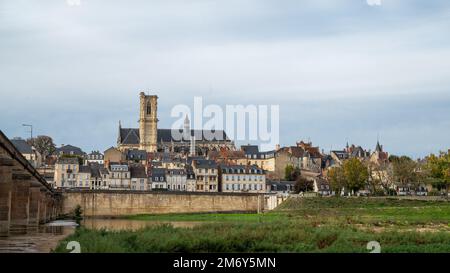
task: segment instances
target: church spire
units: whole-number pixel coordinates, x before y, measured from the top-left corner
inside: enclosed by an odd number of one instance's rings
[[[190,121],[187,114],[186,114],[184,122],[183,134],[183,138],[185,141],[189,141],[191,137],[190,122]]]

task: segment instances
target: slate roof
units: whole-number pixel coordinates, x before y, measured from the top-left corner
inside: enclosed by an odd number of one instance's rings
[[[157,176],[159,180],[160,177],[164,177],[164,181],[160,181],[158,182],[163,182],[165,181],[166,169],[164,168],[153,168],[151,172],[151,175],[152,181],[155,181],[155,179]]]
[[[67,154],[80,155],[80,156],[85,154],[80,148],[75,146],[70,145],[66,145],[58,148],[56,148],[55,153],[58,154]]]
[[[79,164],[78,158],[74,158],[70,157],[72,158],[59,158],[56,163],[59,164]]]
[[[147,178],[147,174],[144,166],[140,165],[133,165],[130,167],[131,177],[132,178]]]
[[[140,141],[139,132],[139,128],[120,128],[119,133],[119,143],[124,144],[133,145],[137,145]],[[206,139],[206,131],[200,130],[191,130],[191,135],[195,136],[196,141],[230,141],[226,134],[223,130],[218,130],[217,132],[220,136],[219,138],[215,138],[211,140]],[[172,138],[172,132],[178,134],[177,130],[167,129],[157,129],[157,142],[181,142],[181,140],[177,140]],[[212,133],[216,133],[213,130]]]
[[[242,149],[246,155],[249,154],[257,154],[259,153],[259,149],[258,145],[242,145],[241,147],[241,151]]]
[[[241,173],[250,174],[263,174],[264,172],[262,169],[255,165],[248,166],[240,165],[227,165],[223,164],[225,165],[221,165],[221,169],[223,173],[228,174],[237,174]]]
[[[10,140],[11,142],[21,154],[31,154],[33,153],[32,146],[27,143],[24,139],[18,138],[14,138]]]
[[[201,159],[199,160],[194,160],[193,163],[194,164],[196,168],[217,168],[217,164],[216,162],[212,160]]]
[[[133,150],[128,150],[127,155],[127,160],[146,160],[147,158],[147,152],[145,150],[141,150],[131,149]]]

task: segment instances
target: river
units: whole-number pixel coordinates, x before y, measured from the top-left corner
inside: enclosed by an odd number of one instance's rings
[[[71,221],[54,221],[41,226],[37,230],[29,231],[23,231],[23,234],[12,234],[7,237],[0,237],[0,253],[48,253],[55,249],[59,241],[73,233],[77,226],[75,222]],[[147,227],[164,224],[168,224],[174,227],[189,228],[206,223],[204,222],[196,222],[188,221],[184,222],[176,221],[149,221],[118,219],[101,219],[89,218],[82,221],[81,225],[89,229],[105,229],[109,231],[126,230],[138,230]]]

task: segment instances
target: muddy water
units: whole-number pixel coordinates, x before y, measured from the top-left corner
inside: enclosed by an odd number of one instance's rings
[[[56,248],[58,242],[75,231],[75,222],[69,222],[55,221],[55,222],[45,225],[40,226],[37,230],[31,231],[29,230],[21,232],[24,234],[12,234],[7,237],[0,237],[0,253],[47,253]]]
[[[205,224],[207,222],[202,222],[184,221],[186,222],[178,221],[146,221],[138,220],[116,219],[85,219],[82,223],[83,226],[89,229],[105,229],[110,231],[113,230],[117,231],[118,230],[130,230],[135,231],[143,228],[166,224],[170,225],[174,227],[187,228],[192,228],[201,224]]]
[[[76,228],[76,224],[72,221],[54,221],[40,227],[36,230],[32,231],[24,231],[23,234],[12,234],[7,237],[0,237],[0,253],[48,253],[57,247],[58,242],[74,232]],[[168,224],[174,227],[189,228],[206,223],[204,222],[188,222],[166,221],[145,221],[137,220],[115,219],[86,219],[82,221],[81,225],[89,229],[105,229],[109,231],[128,230],[138,230],[147,227],[155,226],[163,224]]]

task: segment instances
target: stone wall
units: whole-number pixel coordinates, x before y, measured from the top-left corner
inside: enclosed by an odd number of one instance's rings
[[[101,191],[79,190],[77,191],[66,191],[62,193],[63,198],[62,205],[62,209],[63,213],[70,213],[78,204],[82,207],[84,216],[93,217],[112,217],[128,215],[147,214],[182,213],[223,212],[257,212],[263,210],[265,201],[264,195],[254,194],[211,193],[185,192],[150,192],[128,191]]]

